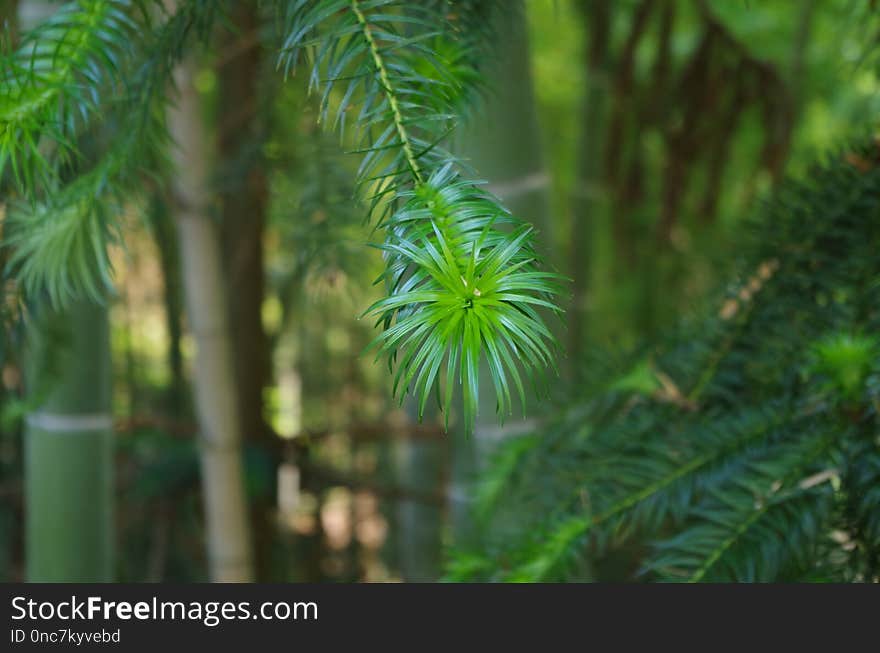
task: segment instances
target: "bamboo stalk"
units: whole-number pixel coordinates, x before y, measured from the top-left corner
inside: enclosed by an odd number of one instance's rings
[[[190,330],[196,343],[194,377],[196,410],[200,433],[201,466],[210,574],[212,580],[219,582],[249,582],[254,578],[242,460],[242,452],[235,379],[233,369],[221,250],[218,230],[209,213],[208,166],[208,137],[203,120],[199,95],[194,86],[194,62],[189,58],[174,72],[180,98],[169,114],[169,127],[176,144],[173,151],[176,167],[174,179],[175,219],[178,229],[185,301]]]
[[[36,410],[27,417],[25,435],[26,578],[34,582],[107,582],[113,579],[112,423],[110,412],[110,390],[111,380],[109,330],[106,307],[80,300],[61,312],[45,310],[36,319],[28,346],[28,391],[30,396],[42,398]]]
[[[489,187],[513,214],[532,223],[541,235],[544,253],[551,262],[555,258],[549,213],[549,194],[550,176],[543,157],[531,69],[526,2],[515,0],[495,9],[491,16],[492,28],[496,36],[483,73],[490,82],[489,91],[478,112],[462,132],[456,151],[473,166],[479,177],[489,180]],[[473,439],[460,429],[451,434],[450,502],[448,509],[454,541],[462,545],[478,535],[467,502],[476,473],[482,463],[490,433],[513,433],[523,422],[518,412],[505,417],[505,426],[499,430],[494,395],[490,392],[482,392],[480,399],[479,413]],[[488,367],[484,362],[480,370],[480,387],[493,387]]]

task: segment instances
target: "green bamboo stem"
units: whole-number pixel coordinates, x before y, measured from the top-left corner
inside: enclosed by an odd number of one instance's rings
[[[492,20],[497,36],[484,73],[485,79],[489,80],[489,92],[461,133],[456,149],[474,168],[478,177],[489,181],[489,187],[515,215],[533,224],[541,236],[540,240],[549,253],[551,241],[548,194],[549,176],[543,160],[541,140],[530,65],[526,8],[522,0],[514,0],[495,11]]]
[[[477,177],[489,181],[488,189],[496,194],[513,214],[533,224],[543,245],[541,253],[551,258],[553,237],[550,231],[548,190],[549,174],[544,164],[531,70],[526,6],[522,0],[515,0],[494,11],[492,18],[493,29],[497,35],[483,75],[490,83],[486,97],[463,130],[455,151],[474,167]],[[497,425],[494,394],[483,391],[480,398],[478,426],[493,428]],[[481,368],[480,387],[492,388],[491,377],[485,364]]]
[[[550,231],[548,192],[549,174],[544,164],[531,70],[526,6],[522,0],[515,0],[494,11],[491,25],[497,35],[483,75],[490,83],[486,97],[462,131],[455,151],[472,165],[478,178],[488,180],[490,188],[515,215],[533,224],[541,236],[545,255],[551,251],[552,235]],[[484,457],[484,449],[498,435],[522,430],[524,426],[518,413],[505,417],[506,426],[499,431],[494,394],[483,391],[480,398],[479,413],[473,439],[460,430],[452,435],[451,505],[449,509],[455,541],[462,542],[475,536],[466,503],[462,500],[470,494],[470,484]],[[480,387],[490,388],[493,384],[486,363],[480,369]]]
[[[32,398],[40,398],[37,408],[28,416],[25,437],[26,577],[31,582],[107,582],[113,579],[112,421],[110,414],[111,371],[107,307],[81,300],[61,312],[46,310],[37,318],[28,352],[28,388]]]

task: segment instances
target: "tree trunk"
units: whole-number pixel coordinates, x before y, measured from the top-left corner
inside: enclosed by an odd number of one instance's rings
[[[183,326],[182,319],[183,309],[178,240],[174,225],[166,199],[157,193],[151,200],[150,219],[153,236],[158,249],[162,274],[164,304],[168,342],[167,358],[170,380],[165,401],[166,407],[172,417],[179,419],[188,414],[188,390],[184,373],[182,346]]]
[[[220,205],[224,256],[227,266],[230,325],[233,342],[233,362],[238,384],[239,417],[243,436],[248,439],[266,437],[269,431],[263,412],[263,392],[272,379],[268,340],[262,324],[262,305],[264,297],[264,255],[262,238],[266,220],[267,186],[262,154],[263,135],[259,117],[259,94],[258,81],[261,71],[261,50],[257,36],[258,20],[256,3],[237,3],[230,18],[239,32],[229,34],[222,51],[230,54],[218,64],[218,154],[221,161],[221,201]]]
[[[435,582],[442,571],[443,549],[443,513],[440,506],[426,504],[411,497],[401,497],[396,504],[396,513],[394,517],[398,542],[396,543],[401,576],[406,582]],[[442,483],[444,456],[444,443],[425,438],[398,436],[392,440],[394,464],[397,471],[396,479],[398,486],[428,494],[435,493]],[[408,412],[417,412],[411,408]]]
[[[532,223],[540,234],[538,240],[546,252],[552,252],[551,224],[548,218],[548,198],[549,174],[544,166],[530,64],[526,9],[522,0],[514,0],[495,11],[492,19],[497,36],[494,51],[490,53],[484,76],[490,82],[487,97],[463,130],[456,149],[475,169],[477,176],[490,182],[489,188],[498,195],[509,209],[522,219]]]
[[[209,216],[208,170],[209,166],[208,135],[203,121],[201,101],[194,86],[194,62],[188,58],[174,73],[180,94],[176,105],[169,113],[170,130],[177,146],[172,149],[177,169],[174,178],[175,219],[178,229],[185,301],[190,329],[197,349],[194,374],[196,409],[200,435],[201,463],[210,575],[212,580],[220,582],[247,582],[253,579],[235,376],[233,370],[222,254],[217,226]]]
[[[259,23],[257,3],[235,3],[230,19],[237,31],[227,31],[217,72],[218,80],[218,145],[220,204],[223,255],[227,265],[227,291],[233,362],[236,379],[240,429],[244,440],[271,452],[278,447],[264,413],[264,391],[271,384],[272,373],[269,341],[262,322],[262,308],[265,292],[263,235],[266,221],[267,182],[262,151],[265,138],[261,116],[259,79],[261,75],[262,52],[257,32]],[[274,492],[269,491],[254,497],[252,502],[256,570],[258,579],[271,580],[273,550],[276,537]]]
[[[19,14],[18,0],[4,0],[0,8],[0,30],[6,31],[10,40],[6,45],[11,49],[17,45],[18,36]]]
[[[579,168],[579,186],[576,190],[569,268],[572,279],[572,303],[569,330],[569,352],[574,380],[583,379],[583,347],[588,335],[587,329],[594,230],[597,212],[604,208],[603,172],[601,165],[604,145],[602,137],[606,123],[606,108],[610,75],[609,45],[612,7],[611,0],[591,0],[580,5],[589,40],[585,46],[585,62],[586,92],[581,113],[582,119]]]

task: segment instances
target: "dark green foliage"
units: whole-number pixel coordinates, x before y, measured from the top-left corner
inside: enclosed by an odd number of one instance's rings
[[[449,572],[455,579],[536,580],[572,578],[578,561],[632,544],[648,543],[635,576],[644,580],[730,581],[877,581],[879,573],[880,455],[880,349],[875,335],[880,327],[880,180],[875,144],[836,157],[799,182],[787,182],[757,220],[750,220],[737,263],[738,272],[705,314],[696,317],[655,347],[606,366],[608,373],[537,435],[506,443],[485,475],[477,509],[487,527],[484,548],[455,555]]]

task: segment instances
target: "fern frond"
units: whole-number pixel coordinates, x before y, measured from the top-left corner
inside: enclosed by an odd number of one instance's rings
[[[504,579],[520,582],[545,580],[565,570],[567,563],[577,557],[589,542],[601,549],[636,532],[654,533],[670,518],[682,520],[692,502],[721,478],[731,473],[731,458],[748,451],[756,442],[769,437],[785,437],[777,430],[783,422],[779,406],[771,406],[759,411],[748,411],[721,426],[706,422],[697,423],[673,440],[665,439],[635,443],[618,451],[602,443],[593,446],[587,441],[585,453],[578,456],[578,464],[584,467],[575,491],[532,536],[533,541],[528,547],[528,561],[513,568]],[[584,504],[585,497],[590,497],[589,505]]]
[[[817,435],[771,449],[758,460],[748,461],[728,485],[711,489],[706,498],[691,511],[689,520],[692,524],[676,535],[657,544],[645,567],[646,572],[653,573],[666,580],[767,582],[809,568],[820,539],[827,530],[834,506],[832,482],[837,479],[832,448],[835,443],[845,440],[845,436],[835,432],[833,425],[826,425]]]
[[[112,283],[110,278],[111,264],[107,250],[108,243],[118,240],[115,220],[107,215],[105,204],[69,197],[54,198],[48,204],[19,202],[9,207],[6,228],[10,234],[5,241],[13,250],[8,263],[9,268],[19,281],[26,296],[37,296],[44,292],[53,306],[63,306],[70,297],[85,296],[101,302]]]
[[[68,163],[77,153],[77,134],[101,113],[99,89],[112,91],[120,86],[127,66],[136,51],[142,28],[132,15],[134,11],[147,15],[146,3],[135,0],[79,0],[64,5],[38,28],[27,33],[17,51],[3,54],[0,67],[0,177],[8,165],[20,190],[32,198],[38,186],[52,182],[58,172],[58,164]]]
[[[120,242],[121,216],[124,209],[122,191],[132,186],[142,169],[144,158],[165,130],[156,113],[146,116],[147,123],[120,136],[94,166],[40,200],[15,202],[10,206],[4,227],[3,246],[11,250],[6,272],[18,281],[26,296],[33,297],[45,292],[51,304],[56,307],[64,306],[71,298],[85,296],[100,303],[112,288],[112,267],[108,252],[109,245]]]
[[[16,138],[0,143],[0,158],[10,161],[27,202],[17,202],[9,212],[2,246],[13,249],[7,272],[19,280],[26,294],[45,292],[56,307],[84,294],[100,302],[113,283],[107,247],[118,241],[123,200],[146,176],[157,174],[162,167],[168,138],[164,120],[172,70],[190,34],[207,26],[217,9],[205,0],[184,1],[175,13],[154,25],[149,18],[150,3],[132,0],[107,0],[103,2],[72,3],[28,35],[24,45],[3,62],[13,90],[0,103],[6,110],[5,134]],[[23,67],[28,51],[40,65]],[[80,44],[73,51],[69,43]]]
[[[465,57],[445,58],[441,41],[459,49],[469,47],[449,27],[442,3],[415,4],[398,0],[331,0],[316,2],[300,1],[282,4],[286,32],[279,64],[289,74],[305,56],[311,61],[310,88],[321,95],[320,120],[350,136],[361,159],[357,184],[369,208],[369,218],[385,232],[386,273],[382,276],[389,296],[367,309],[385,329],[373,344],[395,370],[394,392],[401,400],[409,392],[418,398],[420,418],[432,389],[436,389],[448,421],[456,384],[462,387],[465,430],[471,431],[479,403],[479,366],[483,360],[490,370],[500,418],[511,410],[511,384],[524,404],[523,373],[540,381],[544,369],[553,366],[555,341],[540,315],[543,310],[559,312],[552,298],[559,293],[560,277],[539,270],[532,229],[505,210],[499,200],[462,176],[455,160],[441,145],[454,127],[461,91],[477,77]],[[355,115],[354,125],[347,126],[348,115]]]

